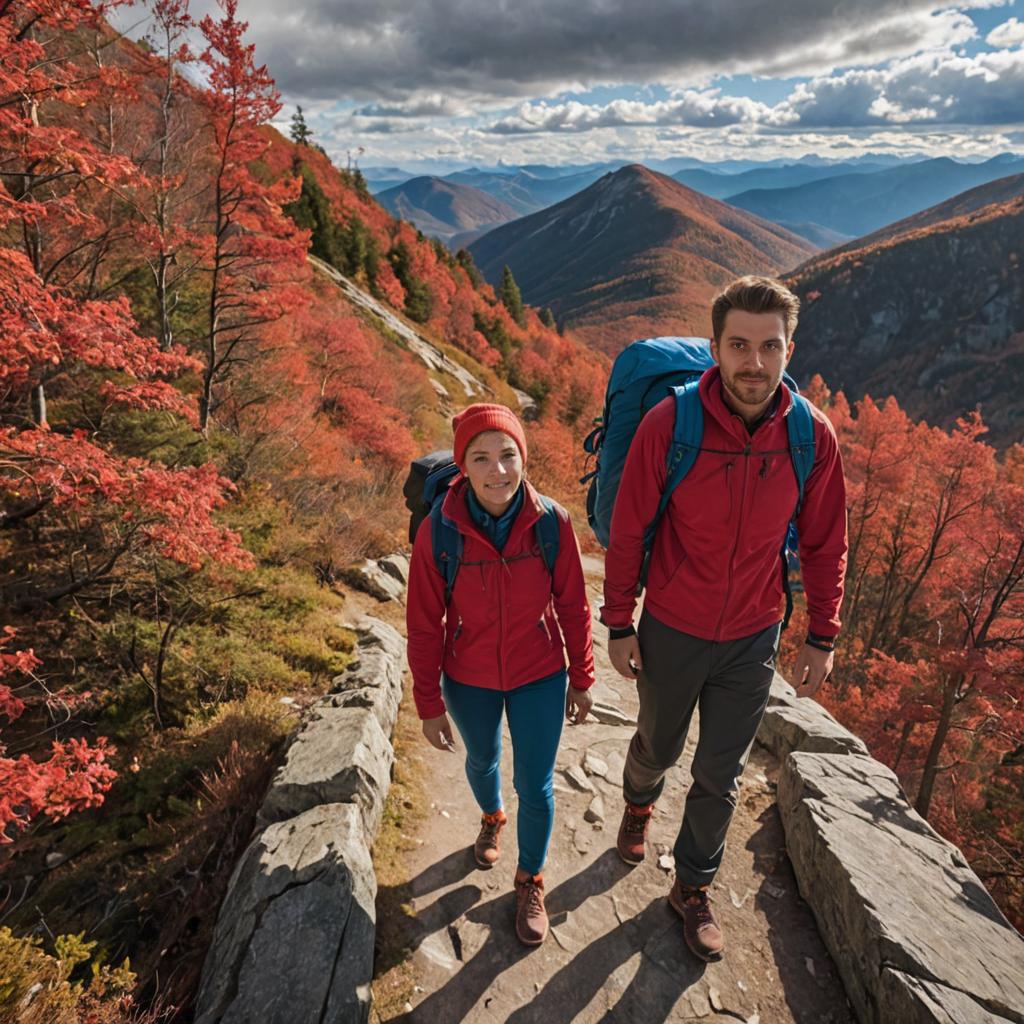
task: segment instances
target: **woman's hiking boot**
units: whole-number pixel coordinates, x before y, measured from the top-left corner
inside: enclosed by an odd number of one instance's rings
[[[704,961],[715,961],[721,959],[724,945],[723,935],[710,906],[707,887],[694,888],[682,884],[677,877],[669,896],[670,904],[683,920],[685,942],[693,954]]]
[[[636,805],[627,801],[618,832],[616,843],[617,852],[622,860],[629,865],[638,865],[645,859],[645,842],[655,804],[645,805]]]
[[[482,868],[491,868],[499,858],[500,854],[498,838],[500,831],[508,821],[503,809],[500,809],[492,814],[482,814],[480,831],[474,843],[474,856],[477,864]]]
[[[531,875],[521,869],[517,869],[514,882],[516,903],[515,926],[517,936],[522,943],[529,946],[536,946],[542,943],[548,931],[548,918],[544,904],[544,888],[542,874]]]

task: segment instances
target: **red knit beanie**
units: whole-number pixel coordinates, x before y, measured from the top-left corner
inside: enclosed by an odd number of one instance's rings
[[[527,445],[523,427],[518,418],[507,408],[502,405],[478,403],[468,407],[453,418],[454,438],[454,461],[462,469],[467,446],[480,433],[493,430],[504,432],[515,441],[519,449],[524,463],[527,456]]]

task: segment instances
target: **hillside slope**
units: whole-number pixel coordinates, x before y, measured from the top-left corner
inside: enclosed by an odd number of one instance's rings
[[[375,198],[395,217],[412,223],[425,234],[446,241],[456,234],[478,230],[485,230],[514,219],[520,214],[512,206],[475,187],[429,176],[420,176],[377,194]]]
[[[867,393],[880,397],[892,394],[911,415],[945,426],[979,405],[993,442],[1000,447],[1021,440],[1024,421],[1024,251],[1024,176],[1018,175],[968,193],[881,232],[807,262],[786,279],[804,301],[793,368],[799,379],[820,371],[833,389],[843,389],[852,401]],[[1000,199],[979,205],[980,200],[995,196]]]

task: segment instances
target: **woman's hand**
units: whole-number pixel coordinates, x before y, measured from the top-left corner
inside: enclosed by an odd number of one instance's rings
[[[593,705],[593,698],[589,689],[581,690],[570,686],[567,691],[566,702],[566,716],[570,724],[577,725],[583,724]]]
[[[450,752],[455,752],[455,746],[451,726],[447,714],[443,714],[437,717],[423,720],[422,725],[423,734],[433,747]]]

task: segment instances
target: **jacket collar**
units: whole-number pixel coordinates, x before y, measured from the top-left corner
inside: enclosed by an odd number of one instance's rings
[[[725,403],[720,368],[716,365],[706,370],[699,381],[699,392],[706,411],[718,422],[722,429],[735,436],[745,444],[749,441],[750,435],[743,420]],[[792,394],[785,382],[779,384],[779,401],[770,418],[783,422],[783,418],[788,415],[792,407]],[[769,424],[763,424],[762,430],[769,429]]]
[[[463,534],[471,533],[493,548],[491,542],[471,517],[466,500],[466,490],[470,485],[468,479],[460,473],[451,483],[442,505],[442,511],[445,517],[451,520]],[[543,512],[538,493],[528,481],[524,479],[523,484],[524,493],[522,507],[512,526],[505,550],[514,550],[519,538],[525,533],[531,531]]]

